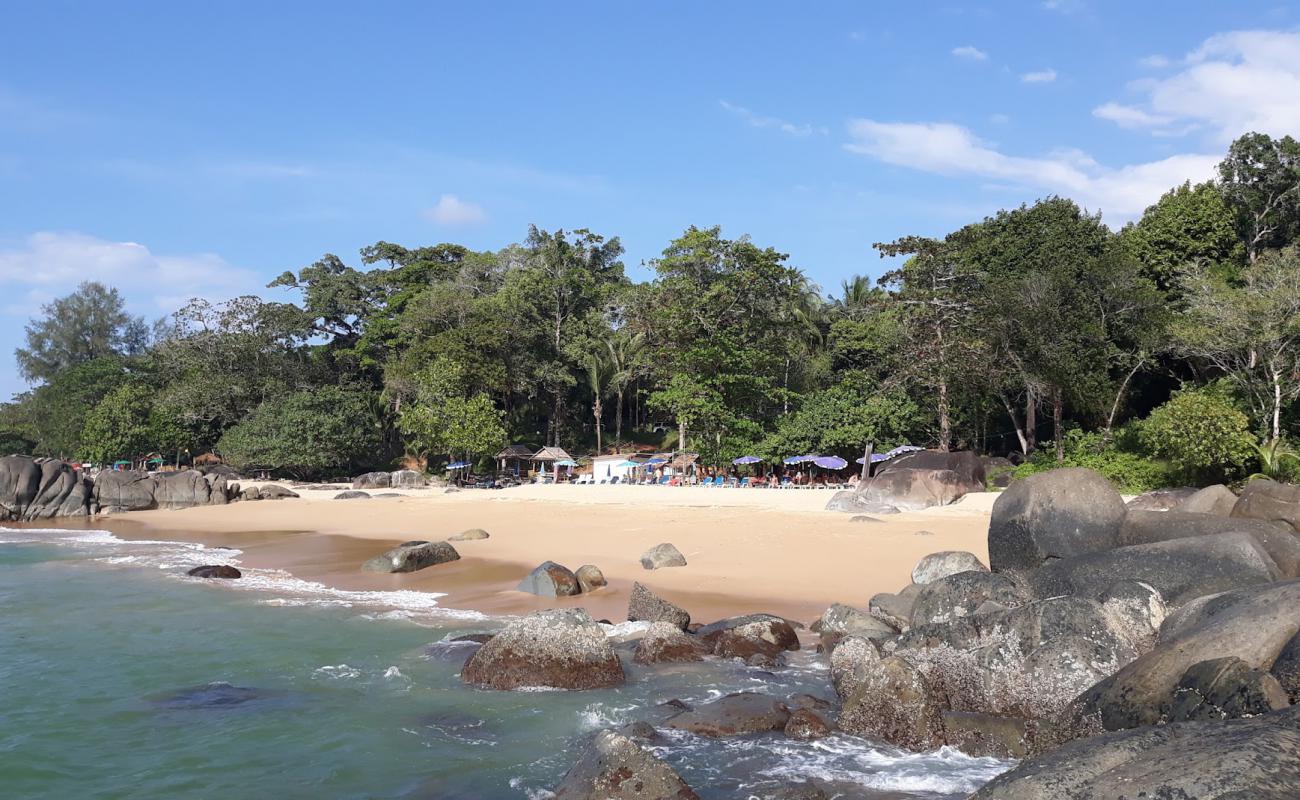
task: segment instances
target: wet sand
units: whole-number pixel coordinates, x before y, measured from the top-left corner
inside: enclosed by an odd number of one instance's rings
[[[182,540],[241,549],[245,567],[282,569],[298,577],[345,589],[437,591],[448,595],[439,602],[446,607],[506,615],[559,606],[586,607],[596,618],[623,620],[633,581],[640,581],[704,621],[728,615],[764,611],[811,623],[834,601],[864,607],[873,593],[897,590],[909,582],[911,569],[924,554],[945,550],[969,550],[987,563],[986,532],[993,495],[971,495],[952,507],[854,521],[851,515],[820,510],[832,494],[823,490],[714,489],[663,487],[530,486],[498,491],[468,490],[452,494],[429,490],[406,492],[400,497],[336,501],[331,491],[303,491],[303,498],[109,516],[90,523],[125,538]],[[490,539],[454,543],[462,560],[409,574],[362,573],[358,568],[363,561],[406,539],[442,539],[468,528],[487,529]],[[517,584],[534,566],[551,559],[573,569],[587,563],[599,566],[611,585],[590,594],[554,600],[514,591]],[[661,542],[672,542],[686,556],[688,566],[648,571],[639,566],[640,553]]]

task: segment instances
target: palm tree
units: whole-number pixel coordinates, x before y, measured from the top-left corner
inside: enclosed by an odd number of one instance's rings
[[[643,333],[630,334],[624,329],[617,329],[605,341],[607,349],[607,357],[611,367],[610,386],[616,396],[616,443],[621,441],[624,397],[628,385],[637,377],[641,370],[641,365],[637,363],[637,358],[646,346],[646,339]]]
[[[870,278],[862,275],[855,275],[852,279],[841,281],[841,297],[834,300],[833,305],[838,312],[847,316],[859,316],[866,312],[873,303],[879,299],[879,291],[873,286]]]
[[[1278,480],[1285,478],[1289,473],[1288,464],[1300,464],[1300,454],[1280,437],[1270,439],[1258,444],[1253,445],[1260,463],[1261,471],[1251,475],[1248,480],[1259,478]]]
[[[783,394],[783,415],[789,412],[789,391],[790,374],[795,358],[815,352],[822,344],[824,339],[822,326],[826,318],[826,302],[820,293],[819,287],[800,273],[792,287],[793,294],[790,304],[785,310],[786,319],[790,324],[791,345],[786,352],[782,384]]]
[[[603,451],[602,432],[603,398],[608,395],[610,384],[614,374],[614,367],[607,353],[595,352],[588,355],[583,366],[588,380],[588,387],[593,393],[593,403],[592,407],[595,424],[597,443],[597,454]]]

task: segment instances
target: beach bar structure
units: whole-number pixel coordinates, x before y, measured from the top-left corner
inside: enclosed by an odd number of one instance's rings
[[[557,446],[549,446],[541,448],[529,458],[539,472],[550,472],[556,469],[555,462],[562,461],[573,461],[572,457],[562,448]]]
[[[498,472],[511,472],[517,477],[522,477],[528,474],[527,464],[532,460],[534,450],[528,446],[521,444],[512,444],[504,449],[495,456],[498,466]]]

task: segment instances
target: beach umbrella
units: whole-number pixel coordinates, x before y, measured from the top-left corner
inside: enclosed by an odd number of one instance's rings
[[[572,467],[577,466],[577,462],[570,459],[562,459],[555,462],[555,466],[560,467]]]
[[[762,462],[763,459],[756,456],[743,456],[733,460],[733,465],[742,465],[758,463]]]
[[[822,456],[814,459],[812,463],[823,468],[833,470],[839,470],[844,468],[848,465],[845,460],[837,456]]]
[[[886,459],[890,459],[906,453],[924,450],[924,448],[918,446],[904,445],[893,449],[884,454]]]
[[[641,463],[629,460],[625,460],[616,465],[622,468],[634,468],[642,466]]]
[[[668,459],[655,457],[657,458],[652,458],[644,462],[645,466],[656,466],[661,465],[667,463]]]
[[[471,466],[470,462],[460,461],[456,461],[447,465],[446,468],[448,470],[453,470],[465,468]]]
[[[809,460],[809,456],[794,456],[783,459],[783,464],[789,465],[802,464]]]
[[[873,454],[871,457],[871,464],[879,463],[889,459],[890,457],[886,454]],[[864,463],[863,457],[856,458],[854,462],[860,465]]]

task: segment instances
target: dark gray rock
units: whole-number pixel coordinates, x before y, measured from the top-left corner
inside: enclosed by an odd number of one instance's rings
[[[636,663],[643,664],[677,663],[701,661],[707,649],[703,644],[674,624],[667,622],[653,622],[638,643],[633,659]]]
[[[369,472],[354,478],[351,485],[353,489],[361,490],[366,489],[379,489],[391,487],[391,475],[387,472]]]
[[[778,698],[769,695],[752,692],[732,693],[711,702],[702,704],[689,711],[684,711],[669,718],[665,724],[671,728],[688,731],[702,736],[719,737],[783,730],[791,715],[784,703]]]
[[[890,656],[856,670],[852,691],[844,699],[837,726],[846,732],[916,751],[930,750],[944,743],[940,703],[932,694],[924,675],[904,658]]]
[[[260,499],[265,500],[274,500],[290,498],[298,498],[300,495],[283,486],[276,484],[268,484],[261,486],[258,490]]]
[[[1070,716],[1076,727],[1081,720],[1094,719],[1108,731],[1158,724],[1169,719],[1178,686],[1190,668],[1198,663],[1231,656],[1253,669],[1267,670],[1300,631],[1300,615],[1294,611],[1300,604],[1300,579],[1241,591],[1217,598],[1211,611],[1203,605],[1185,617],[1171,616],[1165,623],[1156,648],[1123,667],[1114,675],[1087,690],[1074,702]]]
[[[957,618],[971,615],[985,602],[992,601],[1008,608],[1020,605],[1027,599],[1023,591],[1008,577],[984,571],[967,571],[946,576],[922,586],[916,597],[911,620],[913,626],[947,622]]]
[[[1230,719],[1262,714],[1288,707],[1290,703],[1286,692],[1270,672],[1253,668],[1233,656],[1196,663],[1188,669],[1179,681],[1168,717],[1170,721]]]
[[[698,800],[698,796],[670,766],[638,745],[630,737],[611,731],[602,731],[596,735],[577,763],[573,765],[554,791],[554,800]]]
[[[858,635],[873,639],[889,638],[897,634],[898,630],[875,617],[847,605],[836,603],[825,612],[819,621],[818,631],[823,637],[832,636],[839,638],[849,635]]]
[[[683,630],[690,626],[691,615],[683,609],[661,598],[639,582],[634,582],[629,601],[627,617],[629,621],[667,622]]]
[[[1244,532],[1252,534],[1261,544],[1286,577],[1300,577],[1300,542],[1292,529],[1282,523],[1253,519],[1235,518],[1176,510],[1167,512],[1129,511],[1121,529],[1120,542],[1122,546],[1144,544],[1225,533]]]
[[[1221,484],[1216,484],[1199,490],[1179,504],[1174,510],[1189,513],[1196,513],[1209,514],[1222,517],[1230,516],[1238,498],[1229,488]]]
[[[797,633],[788,620],[772,615],[756,614],[725,619],[702,627],[696,632],[697,637],[709,647],[715,655],[724,658],[738,658],[748,661],[756,656],[774,660],[786,652],[800,649]]]
[[[154,492],[156,483],[153,478],[142,472],[122,470],[124,471],[103,471],[97,475],[94,484],[94,503],[101,513],[117,513],[152,509],[157,508]]]
[[[1109,550],[1117,546],[1120,529],[1126,511],[1122,497],[1106,479],[1094,471],[1080,468],[1064,468],[1036,474],[1015,482],[999,496],[993,506],[988,535],[990,566],[994,572],[1035,570],[1049,560],[1066,558]]]
[[[950,575],[968,571],[989,571],[987,567],[974,554],[964,551],[946,551],[930,554],[922,558],[912,571],[912,582],[917,585],[925,585]]]
[[[595,565],[587,564],[579,567],[575,572],[576,579],[582,592],[587,593],[608,585],[608,583],[601,570]]]
[[[427,480],[423,474],[414,470],[398,470],[391,473],[389,484],[390,488],[411,489],[422,488],[427,485]]]
[[[361,568],[364,571],[395,573],[406,573],[421,570],[432,566],[457,560],[461,557],[455,548],[446,542],[411,542],[400,545],[364,563]]]
[[[652,570],[669,567],[682,567],[687,565],[686,559],[675,546],[669,543],[662,543],[646,551],[639,560],[643,568],[647,570]]]
[[[188,571],[187,575],[192,577],[216,579],[238,579],[242,577],[242,573],[236,567],[225,565],[206,565],[193,568]]]
[[[368,499],[372,497],[367,491],[352,490],[348,490],[336,494],[333,499],[338,500]]]
[[[1126,506],[1129,510],[1166,511],[1173,509],[1197,493],[1197,489],[1193,487],[1181,487],[1152,490],[1144,493],[1126,502]]]
[[[212,485],[204,475],[196,470],[187,470],[176,472],[162,472],[153,477],[153,490],[156,508],[176,510],[212,504],[216,504]],[[223,480],[221,493],[215,493],[222,505],[226,502]]]
[[[1021,759],[1029,754],[1035,735],[1031,730],[1033,723],[1021,718],[976,712],[950,710],[942,712],[941,716],[946,742],[966,754],[978,757],[992,757],[1006,759]]]
[[[1270,673],[1278,680],[1279,684],[1287,694],[1289,699],[1292,704],[1300,703],[1300,633],[1285,645],[1274,660]]]
[[[870,599],[868,609],[871,615],[900,631],[905,631],[910,627],[916,598],[922,588],[915,584],[910,584],[898,593],[880,593],[875,595]]]
[[[810,741],[825,738],[833,733],[831,727],[823,717],[811,709],[798,709],[790,712],[789,718],[783,729],[786,736],[790,738],[802,741]]]
[[[537,567],[517,585],[515,590],[545,597],[564,597],[576,595],[582,591],[575,574],[566,567],[552,561],[547,561]]]
[[[36,459],[25,456],[8,456],[0,458],[0,520],[13,521],[29,521],[62,517],[83,517],[92,513],[95,494],[93,484],[79,472],[61,461],[53,459]]]
[[[1133,580],[1122,580],[1113,583],[1095,597],[1115,630],[1132,643],[1138,653],[1145,653],[1154,647],[1158,633],[1167,615],[1167,606],[1157,590],[1148,584]]]
[[[1124,547],[1057,560],[1045,565],[1030,576],[1030,586],[1037,597],[1068,595],[1094,596],[1118,580],[1136,580],[1149,584],[1157,590],[1168,605],[1176,606],[1200,596],[1274,581],[1282,577],[1282,572],[1253,534],[1233,532]]]
[[[583,609],[552,609],[531,614],[513,622],[472,654],[461,671],[462,681],[486,688],[509,690],[531,687],[544,687],[575,690],[621,686],[625,678],[622,666],[602,628]]]
[[[1296,707],[1249,719],[1220,722],[1185,722],[1093,737],[1071,743],[1052,752],[1024,762],[990,782],[973,796],[972,800],[1222,800],[1292,800],[1300,795],[1300,712]]]
[[[1300,486],[1280,483],[1266,479],[1255,479],[1247,483],[1231,512],[1231,517],[1255,519],[1285,523],[1293,530],[1300,530]]]
[[[944,471],[953,473],[958,484],[963,490],[962,494],[985,491],[987,481],[986,461],[977,454],[970,451],[952,451],[924,450],[909,453],[877,465],[874,470],[876,475],[886,475],[892,472],[908,470],[921,470]]]

